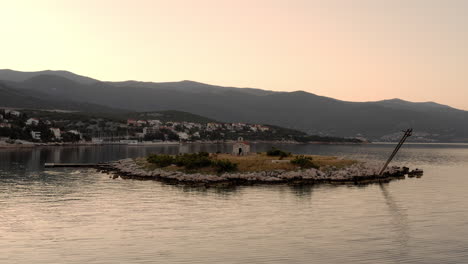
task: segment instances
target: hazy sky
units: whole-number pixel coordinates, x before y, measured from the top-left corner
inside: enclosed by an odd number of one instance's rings
[[[286,91],[303,90],[344,100],[363,101],[386,99],[397,97],[414,101],[435,101],[468,110],[468,0],[316,0],[191,0],[181,1],[131,0],[125,1],[73,0],[0,0],[0,68],[30,71],[49,69],[70,71],[102,80],[116,81],[133,79],[144,81],[167,81],[190,80],[220,85],[257,88]]]

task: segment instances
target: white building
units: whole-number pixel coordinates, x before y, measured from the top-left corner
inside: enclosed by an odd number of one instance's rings
[[[103,143],[103,139],[94,137],[91,139],[92,143],[98,144],[102,144]]]
[[[151,134],[155,134],[159,131],[159,127],[144,127],[143,130],[143,135]]]
[[[216,130],[222,126],[221,124],[215,123],[207,123],[206,128],[207,131],[212,131]]]
[[[246,125],[245,123],[232,123],[231,125],[233,130],[239,131],[237,130],[242,130]]]
[[[36,118],[30,118],[26,121],[26,125],[37,125],[39,124],[39,120]]]
[[[61,132],[59,128],[50,128],[50,130],[53,134],[56,139],[60,140],[61,138]]]
[[[178,138],[182,140],[187,140],[189,139],[189,135],[187,133],[183,132],[179,132],[176,134],[180,137]]]
[[[159,120],[147,120],[147,121],[150,126],[157,127],[158,127],[163,123]]]
[[[183,122],[182,124],[184,127],[185,128],[189,129],[194,128],[199,126],[201,124],[198,124],[190,122]]]
[[[119,142],[123,144],[138,144],[138,140],[120,140]]]
[[[14,116],[18,117],[22,114],[18,111],[7,109],[5,110],[5,114],[10,114]]]
[[[244,142],[242,137],[239,137],[237,142],[233,145],[233,148],[232,155],[236,155],[240,156],[247,155],[250,153],[250,145],[246,142]]]
[[[264,132],[269,130],[269,127],[268,127],[261,125],[256,124],[254,125],[250,125],[250,129],[255,132]]]
[[[128,119],[127,121],[127,125],[130,126],[136,126],[137,125],[137,121],[133,119]]]
[[[147,121],[145,120],[140,120],[136,121],[137,126],[140,126],[138,127],[142,126],[146,126],[147,125]]]
[[[31,131],[31,135],[34,140],[41,140],[41,133],[36,131]]]
[[[79,136],[81,141],[82,138],[82,135],[79,131],[75,130],[70,130],[66,132],[71,133]]]

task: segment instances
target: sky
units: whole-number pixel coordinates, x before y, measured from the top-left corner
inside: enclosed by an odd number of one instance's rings
[[[248,87],[279,91],[293,91],[300,90],[348,101],[372,101],[395,98],[419,102],[434,101],[468,111],[468,1],[462,0],[225,0],[22,0],[0,0],[0,68],[24,71],[53,70],[64,70],[106,81],[138,80],[155,82],[189,80],[224,86]]]

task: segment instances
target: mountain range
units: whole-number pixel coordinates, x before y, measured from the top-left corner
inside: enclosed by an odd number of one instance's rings
[[[192,81],[168,82],[159,83],[131,81],[117,82],[106,82],[64,71],[21,72],[10,70],[0,70],[0,106],[23,108],[62,109],[67,110],[110,113],[115,112],[176,110],[188,112],[226,122],[241,122],[271,124],[299,130],[312,134],[346,137],[363,137],[373,140],[393,141],[398,138],[401,130],[411,127],[416,131],[413,140],[443,142],[468,142],[468,112],[432,102],[417,103],[396,99],[372,102],[347,102],[302,91],[288,92],[280,92],[248,88],[239,88],[210,85]]]

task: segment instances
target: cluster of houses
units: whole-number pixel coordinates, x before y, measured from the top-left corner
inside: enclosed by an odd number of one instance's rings
[[[176,134],[181,141],[194,140],[200,140],[202,135],[205,133],[215,132],[226,133],[234,133],[242,131],[255,133],[258,132],[266,132],[271,129],[267,126],[257,124],[235,123],[216,123],[212,122],[204,124],[191,122],[166,122],[164,123],[159,120],[141,120],[127,119],[127,126],[130,128],[142,128],[141,132],[134,133],[137,138],[144,138],[149,135],[158,133],[160,130],[170,131]]]
[[[49,134],[51,134],[54,141],[61,141],[65,133],[74,134],[78,140],[83,140],[83,135],[77,130],[72,129],[63,131],[59,128],[53,126],[54,124],[49,120],[41,120],[38,118],[24,118],[25,116],[22,112],[15,110],[8,109],[0,110],[0,128],[9,128],[7,129],[17,128],[27,132],[32,140],[37,141],[42,141],[43,139],[44,129],[48,130]],[[39,128],[41,121],[44,126]],[[22,139],[28,139],[27,137]]]
[[[7,116],[10,116],[18,118],[21,116],[21,112],[15,110],[11,110],[7,109],[2,112],[4,113],[0,113],[0,128],[11,128],[11,123],[9,123],[9,119],[7,119]]]
[[[62,142],[69,141],[71,134],[74,141],[87,141],[98,142],[109,141],[113,142],[125,140],[142,141],[203,141],[224,139],[229,140],[237,139],[237,135],[247,135],[271,131],[270,127],[256,124],[236,123],[212,123],[180,122],[155,120],[143,120],[129,119],[125,122],[103,118],[84,118],[67,120],[67,115],[53,118],[36,115],[35,112],[27,112],[23,113],[17,110],[5,109],[0,109],[0,133],[0,137],[8,138],[9,134],[11,139],[16,139],[45,142]]]

